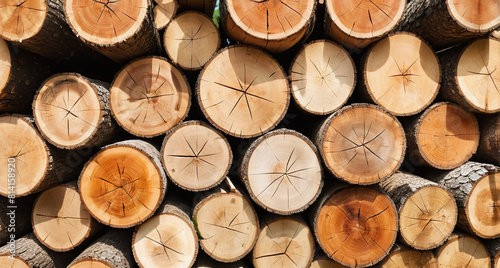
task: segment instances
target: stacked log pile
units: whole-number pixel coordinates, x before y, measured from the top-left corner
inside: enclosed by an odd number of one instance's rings
[[[498,1],[405,0],[219,0],[3,0],[0,9],[0,266],[12,267],[373,267],[500,267],[500,5]]]

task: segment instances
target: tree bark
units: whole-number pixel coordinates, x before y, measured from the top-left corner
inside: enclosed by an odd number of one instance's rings
[[[436,252],[436,257],[439,267],[464,267],[464,263],[468,267],[478,267],[491,268],[491,263],[490,256],[487,249],[479,239],[474,236],[467,235],[462,233],[454,233]]]
[[[489,252],[491,258],[492,266],[490,266],[496,268],[500,267],[500,239],[492,239],[488,240],[485,240],[484,242]]]
[[[480,134],[481,135],[477,152],[474,157],[481,161],[487,163],[491,163],[500,166],[500,113],[490,118],[486,119],[479,120]]]

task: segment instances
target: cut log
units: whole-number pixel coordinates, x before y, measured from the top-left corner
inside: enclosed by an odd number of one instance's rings
[[[448,171],[434,178],[440,185],[446,187],[456,200],[459,214],[457,226],[466,231],[482,238],[490,239],[500,237],[500,200],[500,168],[489,164],[483,164],[475,162],[469,162],[451,171]]]
[[[184,10],[193,10],[201,12],[205,14],[210,17],[213,15],[217,0],[178,0],[179,5],[179,9]]]
[[[170,22],[165,31],[163,42],[166,51],[170,59],[177,65],[186,70],[200,70],[212,56],[219,50],[220,44],[220,36],[217,28],[210,18],[199,12],[190,11],[181,14],[176,17]]]
[[[242,261],[238,261],[229,263],[225,263],[219,262],[215,260],[203,252],[201,251],[198,255],[197,259],[195,263],[192,267],[197,268],[215,268],[213,267],[222,268],[247,268],[248,266]]]
[[[68,157],[68,153],[47,144],[34,126],[34,121],[32,117],[14,114],[2,114],[0,117],[0,142],[0,157],[2,163],[5,168],[0,170],[0,178],[5,178],[5,183],[0,183],[0,195],[7,196],[15,194],[16,197],[23,196],[45,190],[50,187],[68,180],[75,179],[80,171],[81,165],[70,165]],[[9,185],[6,178],[14,178],[15,180]]]
[[[345,266],[331,259],[321,250],[316,250],[316,253],[314,257],[310,267],[308,268],[346,268],[349,266]]]
[[[351,183],[364,185],[378,183],[396,171],[404,159],[406,144],[405,136],[402,126],[396,118],[377,106],[369,104],[354,104],[344,107],[334,113],[325,120],[316,135],[316,145],[327,167],[334,176]]]
[[[500,239],[491,239],[489,240],[485,240],[484,242],[486,247],[487,247],[491,257],[492,265],[493,268],[499,268],[500,266]]]
[[[490,34],[490,36],[497,39],[498,40],[500,40],[500,27],[498,28]]]
[[[291,91],[293,96],[299,107],[307,112],[320,115],[329,114],[338,109],[345,104],[354,90],[356,82],[356,71],[354,62],[348,53],[340,46],[328,40],[318,40],[305,45],[292,62],[289,73],[289,78],[291,82]]]
[[[363,82],[360,87],[364,94],[377,104],[388,111],[392,114],[398,116],[404,116],[413,115],[419,113],[432,103],[438,93],[441,80],[441,71],[437,56],[431,48],[421,39],[413,34],[401,32],[391,35],[381,40],[368,51],[363,62]]]
[[[106,56],[117,62],[123,62],[147,54],[158,54],[161,47],[159,34],[154,22],[151,2],[147,0],[123,1],[109,1],[104,2],[92,0],[64,0],[64,13],[67,21],[76,36],[84,43]]]
[[[236,41],[261,47],[272,53],[277,53],[282,52],[290,48],[301,40],[305,36],[308,31],[308,27],[313,25],[316,0],[299,0],[297,1],[289,0],[249,1],[237,0],[228,0],[221,2],[221,27],[223,27],[229,38]]]
[[[396,240],[398,228],[396,208],[392,200],[386,195],[372,188],[358,186],[345,188],[345,184],[338,184],[322,194],[319,201],[311,211],[312,220],[317,241],[321,247],[330,258],[344,265],[352,267],[364,267],[376,264],[386,256]]]
[[[164,58],[155,56],[151,56],[136,60],[128,64],[118,73],[111,86],[109,98],[110,98],[110,105],[113,116],[121,127],[136,136],[149,138],[160,135],[165,133],[175,125],[179,123],[187,116],[191,103],[191,92],[189,84],[184,75]]]
[[[486,113],[495,113],[500,111],[500,70],[496,67],[500,65],[500,40],[495,39],[490,37],[490,38],[479,39],[471,43],[466,46],[448,50],[440,54],[440,60],[443,64],[443,81],[440,92],[443,97],[471,110],[475,112]]]
[[[175,15],[177,11],[178,7],[178,1],[174,0],[154,0],[155,4],[155,5],[153,9],[153,15],[156,26],[158,30],[161,30],[165,28],[171,21]]]
[[[147,142],[139,140],[127,140],[106,146],[85,164],[78,182],[82,201],[90,214],[100,222],[115,228],[128,228],[140,224],[153,215],[163,199],[167,185],[167,178],[161,165],[160,154],[157,149]]]
[[[431,251],[422,251],[410,249],[405,247],[401,245],[395,244],[392,249],[389,255],[377,265],[377,267],[384,268],[398,268],[402,267],[423,268],[438,268],[438,263],[436,258]]]
[[[488,119],[479,120],[480,134],[480,139],[478,148],[475,157],[483,162],[490,162],[496,165],[500,166],[500,114],[499,114]]]
[[[175,268],[190,267],[194,264],[198,251],[198,238],[193,223],[190,218],[192,211],[187,211],[186,206],[179,197],[170,195],[165,200],[159,207],[155,216],[136,228],[132,238],[132,248],[135,259],[141,268],[160,267],[170,267]]]
[[[321,191],[323,184],[321,161],[316,148],[308,138],[293,130],[279,129],[268,133],[253,142],[245,154],[241,166],[241,177],[250,195],[255,203],[267,210],[276,214],[287,215],[303,211],[316,200]]]
[[[210,60],[199,75],[196,90],[197,99],[202,111],[210,123],[227,134],[242,138],[248,138],[258,136],[268,131],[277,125],[285,115],[288,107],[290,95],[287,78],[279,63],[262,50],[247,45],[235,45],[223,49]]]
[[[458,167],[467,161],[475,153],[479,143],[479,129],[477,121],[474,115],[468,112],[456,104],[444,102],[434,104],[428,108],[419,116],[406,125],[406,129],[408,145],[408,158],[414,163],[421,165],[426,165],[438,169],[448,170]]]
[[[356,48],[360,49],[385,36],[397,26],[405,11],[406,7],[406,1],[402,0],[391,0],[387,1],[375,0],[364,0],[360,1],[348,0],[344,1],[326,0],[325,25],[325,29],[328,36],[337,42],[349,48]]]
[[[130,239],[131,241],[132,230],[129,229],[125,230],[114,229],[109,231],[99,238],[94,242],[71,262],[68,268],[86,268],[90,267],[101,268],[109,268],[114,267],[127,268],[131,268],[135,267],[135,262],[132,253]]]
[[[46,60],[39,56],[23,50],[19,49],[0,39],[0,112],[8,112],[31,113],[31,104],[37,88],[51,73],[52,67],[48,64]]]
[[[448,241],[437,250],[436,255],[439,267],[480,267],[487,268],[491,267],[491,263],[490,256],[486,248],[478,238],[469,235],[461,234],[453,234]]]
[[[41,193],[35,201],[31,215],[30,215],[34,233],[41,243],[53,251],[64,252],[68,251],[76,247],[94,235],[101,229],[101,225],[94,219],[90,215],[83,205],[78,192],[76,180],[72,182],[56,186]]]
[[[408,173],[398,171],[379,184],[384,189],[394,202],[398,210],[400,238],[404,243],[418,250],[429,250],[435,248],[444,243],[455,227],[457,220],[457,206],[453,197],[447,190],[437,185],[436,183]]]
[[[35,97],[33,103],[33,112],[36,124],[42,135],[46,140],[58,148],[67,149],[77,149],[87,147],[92,147],[101,146],[112,139],[118,127],[112,119],[110,110],[108,97],[109,93],[109,84],[101,81],[89,79],[76,73],[62,73],[54,75],[49,78],[42,84]]]
[[[289,216],[274,216],[263,221],[258,239],[254,248],[252,259],[254,267],[258,268],[277,267],[309,267],[313,259],[315,248],[315,243],[313,235],[305,222],[300,218]]]
[[[0,196],[0,215],[5,215],[0,218],[0,245],[5,245],[10,239],[10,235],[13,234],[17,237],[23,236],[32,231],[30,219],[32,209],[36,196],[35,194],[24,197],[14,199],[14,203],[10,199],[6,197]]]
[[[435,47],[442,48],[487,34],[500,25],[500,5],[495,1],[470,0],[466,1],[440,0],[413,0],[408,2],[407,11],[401,20],[399,30],[411,31],[422,37],[431,43]]]
[[[250,200],[242,192],[234,188],[230,189],[226,187],[216,187],[214,189],[202,194],[201,200],[196,204],[193,214],[193,218],[197,224],[197,230],[201,238],[200,243],[201,248],[212,258],[220,262],[229,263],[239,260],[248,254],[254,246],[259,233],[259,220]]]

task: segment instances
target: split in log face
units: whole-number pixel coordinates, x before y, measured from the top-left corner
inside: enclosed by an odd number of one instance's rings
[[[203,113],[212,124],[227,134],[243,138],[248,138],[258,136],[266,132],[278,124],[284,116],[288,108],[290,93],[286,77],[281,67],[271,56],[259,49],[243,45],[234,45],[222,50],[208,62],[200,74],[197,85],[197,98]]]
[[[0,4],[0,37],[9,41],[22,42],[22,40],[27,39],[37,34],[43,26],[47,12],[47,7],[46,0],[3,0]]]
[[[467,218],[470,223],[470,226],[474,232],[485,238],[491,238],[498,237],[500,233],[500,171],[490,172],[478,180],[471,190],[466,200],[465,211]]]
[[[462,1],[446,0],[447,7],[450,14],[455,21],[464,28],[472,32],[489,32],[500,24],[500,6],[496,0],[474,0]]]
[[[434,255],[431,251],[422,251],[406,249],[401,249],[391,253],[380,263],[379,267],[384,268],[399,268],[403,267],[420,268],[438,268],[438,264],[437,260]]]
[[[393,245],[396,239],[398,227],[397,220],[397,214],[395,206],[391,199],[385,195],[371,188],[359,187],[351,187],[336,191],[322,204],[314,220],[315,231],[318,242],[327,255],[331,258],[344,265],[350,266],[365,267],[376,263],[386,256]]]
[[[487,268],[491,267],[491,260],[487,250],[480,240],[475,237],[467,235],[454,235],[448,239],[446,243],[437,250],[436,255],[439,267],[482,267]]]
[[[2,264],[2,268],[4,267],[15,268],[32,268],[27,262],[20,258],[16,256],[15,256],[13,260],[10,256],[11,255],[3,254],[5,255],[0,255],[0,263]]]
[[[191,93],[188,82],[181,72],[169,63],[166,59],[155,56],[151,56],[136,60],[126,65],[118,74],[111,85],[110,94],[110,104],[112,113],[118,124],[132,134],[141,137],[154,137],[165,133],[175,125],[182,121],[187,116],[191,103]]]
[[[156,26],[158,30],[165,28],[175,15],[177,11],[178,6],[177,1],[173,0],[155,0],[156,5],[155,6],[153,10],[153,15]]]

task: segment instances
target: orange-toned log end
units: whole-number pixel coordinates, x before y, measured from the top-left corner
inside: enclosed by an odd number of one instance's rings
[[[153,10],[153,16],[156,26],[158,30],[164,29],[171,21],[175,15],[177,11],[178,7],[178,1],[174,0],[155,0],[155,6]]]
[[[85,166],[79,180],[79,187],[83,203],[92,216],[102,223],[117,228],[127,228],[140,224],[154,213],[164,197],[166,186],[166,178],[159,159],[159,152],[152,146],[143,141],[137,140],[130,140],[108,146],[96,154]]]
[[[283,70],[276,60],[260,49],[244,45],[235,45],[223,49],[210,60],[200,74],[197,85],[197,99],[204,114],[213,125],[229,135],[244,138],[259,136],[268,131],[278,124],[284,116],[288,108],[290,93],[287,79]]]
[[[378,262],[386,256],[393,245],[396,239],[398,227],[397,220],[397,214],[395,206],[391,199],[387,196],[373,189],[364,187],[351,187],[335,191],[321,206],[314,220],[314,227],[317,240],[321,247],[329,257],[342,264],[348,266],[364,267],[372,265]]]
[[[351,48],[355,47],[360,48],[364,47],[388,33],[397,26],[403,15],[406,7],[406,0],[363,0],[359,1],[349,0],[344,1],[326,0],[327,13],[329,18],[326,23],[327,31],[329,37],[346,46]]]
[[[448,10],[452,18],[461,26],[469,31],[474,32],[486,33],[496,28],[500,25],[500,6],[498,1],[492,0],[474,0],[462,1],[446,0]]]
[[[431,251],[422,251],[407,249],[399,249],[392,252],[383,260],[379,263],[378,267],[383,268],[399,268],[403,267],[420,268],[438,268],[438,263],[436,258]]]
[[[436,255],[439,267],[480,267],[487,268],[491,267],[491,261],[490,256],[486,248],[478,238],[472,236],[461,234],[454,234],[437,250]]]
[[[95,268],[112,268],[114,267],[105,262],[98,260],[89,259],[87,260],[83,260],[75,263],[67,267],[72,268],[90,268],[88,267]]]
[[[3,0],[0,4],[0,37],[8,41],[21,42],[32,37],[38,33],[43,26],[47,13],[48,8],[45,0]]]

